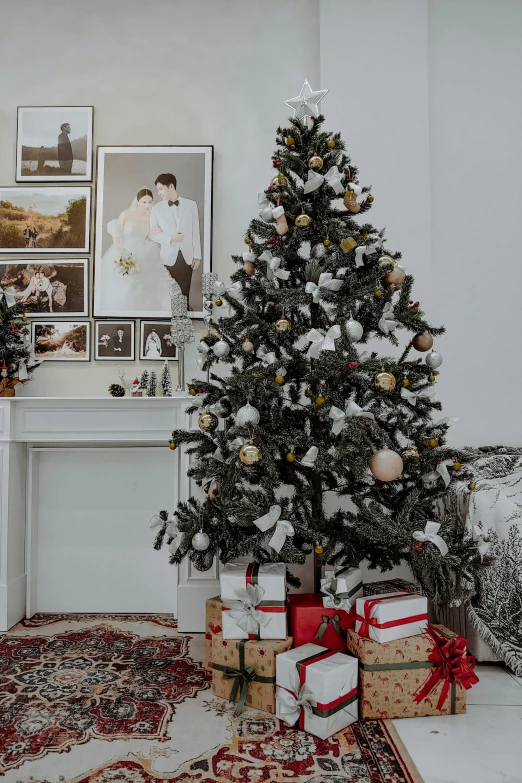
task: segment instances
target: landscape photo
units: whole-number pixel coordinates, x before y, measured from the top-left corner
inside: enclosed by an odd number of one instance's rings
[[[32,255],[39,253],[50,252],[54,253],[89,252],[90,236],[90,215],[91,187],[68,187],[58,186],[37,188],[0,187],[0,253],[22,253]]]
[[[88,316],[88,259],[48,260],[0,261],[0,288],[10,289],[16,297],[16,302],[24,306],[26,315],[31,316],[50,317],[58,315],[77,316]]]
[[[30,181],[34,182],[57,181],[90,181],[92,177],[92,157],[93,107],[18,107],[18,116],[16,182]]]
[[[51,360],[62,361],[90,361],[90,322],[33,321],[31,334],[35,358],[39,361]]]
[[[171,322],[151,321],[141,321],[140,326],[140,359],[152,361],[178,360],[177,348],[172,342],[170,331]]]

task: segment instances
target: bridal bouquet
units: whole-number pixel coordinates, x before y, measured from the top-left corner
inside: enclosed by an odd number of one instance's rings
[[[119,272],[123,275],[128,275],[132,274],[137,270],[137,266],[132,253],[123,252],[119,260],[115,260],[115,264]]]

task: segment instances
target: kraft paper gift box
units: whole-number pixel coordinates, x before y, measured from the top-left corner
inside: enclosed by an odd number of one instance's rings
[[[385,643],[419,634],[426,628],[428,621],[428,611],[427,600],[425,596],[401,594],[375,595],[356,599],[356,619],[355,630],[360,636],[368,638],[380,643]]]
[[[293,639],[277,640],[224,640],[222,633],[214,634],[212,642],[212,690],[215,695],[238,703],[234,714],[239,715],[245,705],[270,713],[275,713],[276,656],[291,648]]]
[[[357,659],[339,652],[332,651],[315,644],[309,643],[277,655],[276,687],[276,716],[289,725],[297,725],[302,729],[322,739],[326,739],[358,720],[358,663]]]
[[[383,644],[362,637],[349,629],[347,638],[348,650],[359,658],[359,705],[361,717],[365,719],[382,719],[466,713],[466,690],[479,680],[474,673],[474,659],[466,654],[466,640],[442,626],[429,625],[426,633]],[[449,658],[451,666],[445,665]]]
[[[323,597],[323,604],[325,608],[329,608],[342,609],[348,612],[355,603],[356,598],[363,595],[363,582],[361,568],[347,568],[339,571],[330,570],[326,570],[324,576],[321,580],[320,592]]]
[[[287,639],[286,588],[286,564],[227,563],[220,575],[222,608],[223,639]]]
[[[384,580],[372,583],[364,584],[363,589],[364,596],[378,595],[383,594],[398,593],[405,592],[403,593],[423,595],[422,588],[419,584],[399,578],[396,579]]]
[[[221,623],[221,610],[222,604],[219,596],[206,600],[205,640],[205,668],[212,671],[212,639],[214,635],[222,630]]]
[[[294,640],[294,645],[298,647],[306,643],[315,643],[332,650],[346,652],[346,630],[355,628],[355,606],[348,612],[324,607],[321,594],[315,593],[290,593],[287,600],[288,612],[289,632]]]

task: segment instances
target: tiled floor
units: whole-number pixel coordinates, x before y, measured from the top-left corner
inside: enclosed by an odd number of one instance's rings
[[[476,667],[480,682],[468,692],[468,710],[465,716],[432,717],[396,720],[394,724],[426,783],[522,783],[522,679],[511,675],[499,665],[483,665]]]

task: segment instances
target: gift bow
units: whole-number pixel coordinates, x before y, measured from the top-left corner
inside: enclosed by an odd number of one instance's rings
[[[360,245],[356,248],[355,252],[355,256],[356,266],[361,266],[364,264],[363,255],[368,254],[368,255],[376,252],[382,248],[382,240],[379,236],[375,241],[369,244],[365,245]]]
[[[208,353],[210,349],[209,345],[205,341],[200,341],[197,346],[197,350],[196,361],[197,365],[201,368],[206,360]]]
[[[314,446],[311,446],[306,453],[303,458],[299,463],[307,467],[314,467],[318,454],[318,447]]]
[[[451,477],[448,471],[448,466],[453,464],[453,460],[447,460],[445,461],[439,461],[435,470],[423,475],[422,478],[424,482],[427,486],[435,482],[441,477],[442,477],[446,488],[451,481]]]
[[[258,351],[258,355],[265,364],[273,364],[278,361],[275,352],[265,352],[263,348]]]
[[[346,634],[339,625],[341,618],[339,614],[337,614],[332,617],[326,615],[322,615],[322,621],[318,628],[317,632],[314,638],[320,639],[321,641],[327,629],[329,624],[331,624],[335,631],[341,638],[345,638]]]
[[[403,387],[401,390],[401,397],[407,401],[412,405],[416,405],[418,399],[428,399],[433,396],[435,390],[428,389],[417,391],[411,391],[407,388]]]
[[[263,588],[257,585],[247,583],[246,588],[242,588],[234,591],[237,599],[233,601],[227,601],[227,611],[229,611],[230,616],[243,631],[248,634],[258,635],[261,624],[265,625],[270,622],[271,618],[261,611],[256,608],[260,603],[265,592]]]
[[[184,533],[179,531],[179,530],[176,518],[173,516],[169,515],[167,522],[166,534],[174,539],[171,542],[168,547],[170,553],[175,554],[179,548],[183,544]]]
[[[312,708],[316,706],[317,701],[309,685],[305,683],[300,686],[297,678],[295,678],[294,691],[289,691],[281,687],[277,687],[276,698],[279,703],[279,715],[283,721],[289,725],[294,725],[298,720],[303,710],[308,716],[312,716]]]
[[[294,527],[289,521],[280,519],[281,510],[281,506],[277,505],[270,506],[268,513],[252,522],[263,532],[264,532],[275,526],[275,530],[268,544],[278,553],[279,553],[285,543],[287,536],[294,536]]]
[[[443,558],[448,552],[448,547],[446,543],[440,535],[438,535],[438,531],[442,525],[433,521],[427,521],[424,531],[415,531],[412,536],[417,540],[424,543],[429,542],[435,545],[440,551]]]
[[[325,577],[321,581],[320,593],[324,596],[323,605],[326,608],[342,609],[349,612],[352,606],[351,597],[349,592],[337,593],[338,581],[333,571],[325,571]]]
[[[341,330],[339,325],[334,325],[327,331],[326,335],[314,328],[310,330],[306,336],[306,340],[311,342],[307,352],[307,357],[317,359],[323,350],[335,351],[335,339],[338,339],[341,335]]]
[[[305,291],[312,294],[313,300],[314,303],[318,303],[320,298],[321,288],[334,291],[338,291],[342,285],[343,281],[338,279],[333,279],[333,273],[321,273],[317,284],[311,281],[307,282],[305,287]]]
[[[280,269],[280,266],[282,261],[280,257],[275,256],[270,259],[267,263],[267,277],[270,281],[274,279],[274,277],[284,280],[288,280],[290,273],[289,271]]]
[[[378,325],[381,330],[386,334],[388,334],[396,329],[399,324],[399,322],[394,319],[394,307],[391,302],[387,302],[384,306],[382,315],[379,321]]]
[[[337,166],[332,166],[325,175],[323,175],[313,170],[309,170],[308,177],[303,189],[305,194],[307,194],[316,190],[325,182],[330,185],[336,194],[340,195],[344,190],[341,180],[342,175]]]
[[[374,419],[374,415],[370,412],[362,408],[352,400],[347,405],[346,411],[343,411],[336,406],[330,407],[329,416],[333,421],[332,428],[332,434],[338,435],[343,428],[347,417],[364,417]]]
[[[3,290],[0,285],[0,300],[3,295],[5,299],[7,307],[13,307],[16,303],[16,298],[15,296],[16,292],[13,286]]]
[[[248,694],[249,684],[255,681],[257,677],[255,670],[250,666],[244,666],[241,670],[226,666],[222,675],[223,679],[234,679],[234,683],[230,694],[229,701],[234,702],[239,691],[240,696],[234,711],[234,716],[238,717],[244,709]]]
[[[465,655],[467,640],[459,635],[449,638],[429,624],[425,631],[435,643],[428,657],[429,661],[436,667],[425,683],[415,694],[414,701],[418,704],[434,690],[441,681],[443,683],[436,710],[441,710],[452,685],[459,684],[467,690],[480,680],[474,672],[475,660],[472,655]]]

